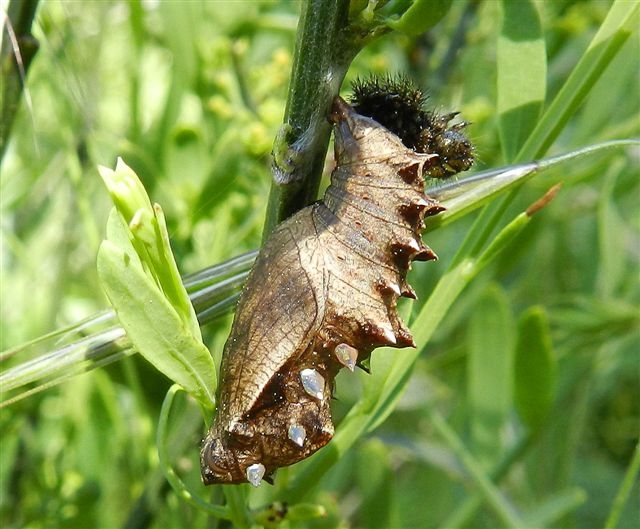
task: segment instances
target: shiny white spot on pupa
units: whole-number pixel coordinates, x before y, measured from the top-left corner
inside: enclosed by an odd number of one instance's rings
[[[396,344],[397,340],[395,335],[392,329],[388,328],[382,328],[382,331],[384,336],[390,344]]]
[[[420,251],[421,249],[420,244],[414,239],[409,239],[409,241],[407,243],[409,247],[416,251]]]
[[[302,447],[306,438],[306,433],[305,428],[301,425],[297,424],[293,424],[289,426],[288,433],[288,438],[296,444],[301,447]]]
[[[324,378],[314,369],[303,369],[300,373],[302,384],[305,391],[310,395],[320,400],[323,398],[324,387],[325,383]]]
[[[400,296],[401,295],[401,291],[399,285],[395,284],[397,283],[390,282],[389,281],[388,286],[397,296]]]
[[[265,467],[260,463],[255,463],[246,468],[246,475],[248,482],[255,487],[259,486],[265,473]]]
[[[334,352],[339,362],[353,372],[357,361],[358,355],[358,351],[353,347],[345,343],[340,343],[335,348]]]

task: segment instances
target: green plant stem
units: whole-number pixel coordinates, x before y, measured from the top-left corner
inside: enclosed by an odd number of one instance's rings
[[[354,48],[346,49],[344,34],[348,21],[349,0],[310,0],[302,3],[291,79],[283,127],[274,143],[272,172],[273,178],[263,236],[265,240],[275,226],[293,213],[315,200],[323,170],[331,129],[327,119],[332,99],[339,89],[348,66],[355,54]]]
[[[462,442],[440,414],[429,406],[428,414],[432,424],[436,430],[445,440],[474,481],[478,489],[489,503],[494,511],[501,519],[505,526],[510,528],[517,529],[524,527],[523,521],[500,493],[490,478],[471,454],[467,450]]]
[[[249,529],[251,526],[251,515],[248,508],[247,491],[248,484],[235,487],[224,487],[223,491],[232,524],[235,529]]]
[[[634,454],[626,473],[614,500],[613,505],[605,525],[605,529],[615,529],[622,514],[625,505],[630,495],[635,482],[636,482],[640,468],[640,443],[637,443]]]
[[[485,498],[484,491],[479,491],[475,494],[467,497],[462,504],[456,506],[455,511],[439,526],[443,529],[456,529],[464,526],[483,503]],[[489,474],[489,478],[493,483],[498,484],[507,473],[515,461],[519,460],[522,456],[532,444],[534,437],[529,434],[519,440],[499,462]]]
[[[217,517],[224,519],[231,519],[231,514],[226,507],[212,505],[191,491],[174,470],[171,464],[167,445],[169,437],[168,426],[169,418],[174,401],[177,393],[183,391],[178,385],[173,385],[169,390],[162,405],[158,422],[157,435],[157,441],[159,464],[167,480],[171,485],[175,493],[179,495],[183,500],[198,508],[210,513]],[[183,417],[181,418],[182,432],[198,422],[198,417]],[[180,439],[190,438],[187,436],[181,435]]]
[[[176,473],[171,464],[167,446],[169,438],[168,425],[171,412],[177,394],[183,391],[179,385],[173,385],[168,391],[162,406],[158,423],[157,438],[158,453],[160,466],[167,480],[171,485],[175,493],[188,503],[219,518],[231,521],[234,528],[247,529],[251,526],[251,514],[248,508],[246,486],[236,487],[225,487],[223,491],[226,499],[227,506],[213,505],[191,490]],[[178,431],[187,431],[194,425],[199,424],[199,417],[184,414],[177,419],[179,426]],[[182,441],[190,436],[179,435],[178,440]],[[183,452],[176,449],[175,454]]]
[[[38,5],[38,0],[14,0],[9,3],[2,39],[0,61],[0,77],[3,81],[0,85],[2,108],[0,118],[0,162],[2,159],[6,148],[13,123],[18,110],[25,83],[28,70],[39,48],[39,43],[30,32]]]

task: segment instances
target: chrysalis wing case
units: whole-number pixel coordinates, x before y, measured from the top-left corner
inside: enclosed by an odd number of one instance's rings
[[[204,484],[271,481],[274,470],[305,459],[329,442],[334,432],[330,408],[334,379],[342,366],[352,370],[380,346],[405,347],[415,345],[410,332],[398,316],[396,303],[399,296],[416,297],[405,279],[411,261],[436,259],[435,255],[422,241],[423,218],[445,209],[425,194],[423,173],[437,158],[436,154],[419,154],[404,146],[399,138],[377,122],[356,113],[344,100],[336,96],[330,118],[334,126],[336,163],[324,199],[302,210],[278,226],[260,252],[238,303],[232,330],[223,352],[217,414],[201,449],[201,468]]]

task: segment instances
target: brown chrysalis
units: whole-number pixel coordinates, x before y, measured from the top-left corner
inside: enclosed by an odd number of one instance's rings
[[[380,346],[405,347],[415,345],[410,332],[399,317],[395,306],[399,296],[416,297],[405,279],[411,261],[436,259],[435,254],[422,241],[423,218],[445,209],[425,194],[423,172],[441,172],[442,162],[436,153],[419,153],[404,145],[399,137],[374,120],[359,114],[341,98],[335,97],[330,118],[334,125],[336,166],[323,200],[302,210],[278,226],[260,252],[239,301],[230,336],[223,351],[217,413],[201,449],[201,468],[204,484],[271,481],[275,469],[303,460],[328,443],[334,433],[330,407],[335,375],[343,366],[352,370],[369,357],[373,349]]]

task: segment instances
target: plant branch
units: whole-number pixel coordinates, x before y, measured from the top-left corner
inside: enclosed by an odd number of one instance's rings
[[[0,77],[5,81],[1,84],[2,106],[0,121],[0,162],[2,159],[9,140],[9,135],[17,112],[24,87],[28,70],[39,47],[39,43],[30,32],[38,5],[38,0],[13,0],[8,7],[0,51]]]
[[[296,211],[315,200],[319,186],[329,141],[331,129],[326,117],[333,97],[339,89],[349,64],[357,52],[353,49],[345,50],[344,33],[348,20],[349,0],[311,0],[303,3],[298,29],[291,80],[283,124],[274,143],[272,169],[273,179],[263,237],[265,240],[276,225]],[[341,50],[338,57],[335,50]]]

